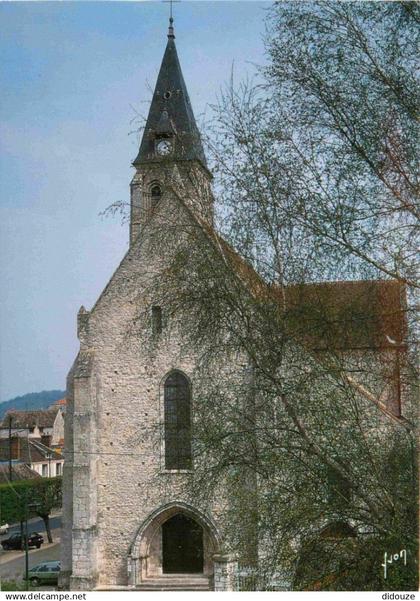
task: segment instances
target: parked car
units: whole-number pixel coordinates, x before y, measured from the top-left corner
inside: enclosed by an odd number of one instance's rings
[[[5,523],[7,524],[0,525],[0,535],[3,535],[8,533],[9,528],[9,524]]]
[[[4,550],[19,550],[24,548],[24,539],[22,542],[22,538],[20,534],[14,534],[6,539],[0,542]],[[43,536],[36,532],[32,532],[28,537],[28,547],[33,547],[40,548],[44,541]]]
[[[30,569],[28,573],[28,577],[31,584],[36,586],[42,583],[54,584],[58,584],[58,577],[60,570],[60,561],[49,561],[37,565]]]

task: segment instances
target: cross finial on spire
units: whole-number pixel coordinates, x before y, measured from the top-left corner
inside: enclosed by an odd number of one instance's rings
[[[163,0],[163,2],[171,4],[170,5],[170,12],[169,23],[168,34],[168,38],[175,38],[174,32],[173,21],[174,23],[173,14],[173,3],[175,2],[179,2],[182,0]]]

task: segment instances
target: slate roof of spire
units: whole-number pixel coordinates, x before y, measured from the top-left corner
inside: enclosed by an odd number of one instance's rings
[[[158,160],[155,154],[155,134],[170,134],[175,133],[175,158],[183,160],[199,160],[206,168],[206,161],[203,148],[177,54],[174,38],[172,23],[170,24],[167,44],[159,73],[139,151],[132,165],[137,165],[147,162]],[[168,126],[168,132],[163,131],[164,124]]]

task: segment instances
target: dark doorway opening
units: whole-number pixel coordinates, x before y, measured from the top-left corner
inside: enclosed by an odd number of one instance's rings
[[[183,514],[176,514],[162,525],[162,563],[163,573],[203,573],[203,529],[194,520]]]

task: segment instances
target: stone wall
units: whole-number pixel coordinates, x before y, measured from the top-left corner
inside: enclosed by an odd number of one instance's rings
[[[130,246],[134,245],[142,229],[151,217],[153,211],[151,195],[151,187],[155,182],[160,185],[163,195],[162,199],[167,196],[169,188],[175,191],[184,201],[189,208],[197,215],[212,225],[214,218],[214,199],[211,188],[211,175],[197,162],[182,162],[175,164],[170,160],[168,164],[162,163],[143,166],[141,170],[137,170],[130,184]]]
[[[226,555],[214,555],[214,591],[218,592],[227,591],[238,591],[238,563],[236,557],[228,554]]]
[[[158,339],[152,336],[148,287],[151,274],[161,267],[162,257],[155,257],[145,228],[141,238],[131,248],[91,312],[82,311],[79,315],[79,334],[81,350],[70,378],[69,388],[73,390],[66,419],[66,442],[68,453],[66,457],[63,552],[63,569],[66,576],[72,570],[70,585],[72,589],[92,588],[97,586],[137,584],[132,580],[132,552],[139,529],[151,514],[170,503],[190,506],[203,515],[220,534],[223,530],[223,510],[226,499],[219,495],[197,506],[197,500],[191,492],[193,473],[187,470],[164,470],[162,440],[163,428],[162,387],[166,376],[173,369],[181,370],[191,381],[193,405],[200,396],[193,378],[196,361],[195,355],[181,346],[178,323],[165,320],[165,327]],[[163,220],[170,221],[184,209],[168,193],[161,209]],[[231,377],[242,377],[242,369],[234,365],[225,366]],[[224,544],[222,534],[218,535],[219,547],[212,550],[220,552]],[[68,537],[67,527],[72,523],[72,538]],[[74,443],[73,454],[70,449],[72,439]],[[180,235],[174,230],[174,239]],[[222,581],[218,576],[219,588]]]

